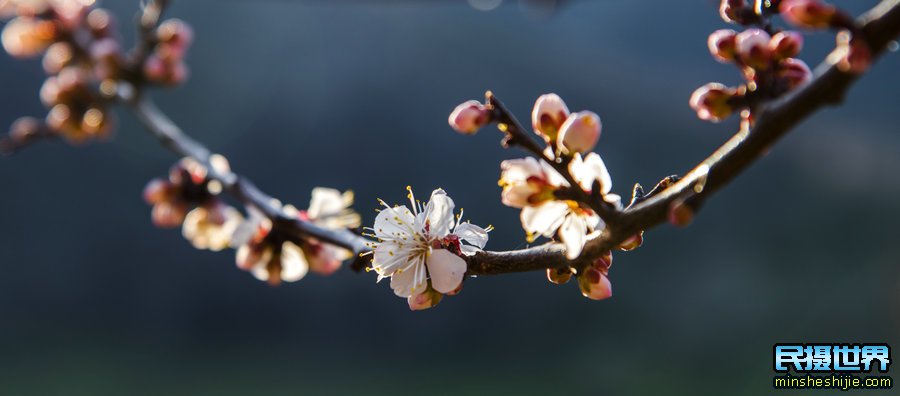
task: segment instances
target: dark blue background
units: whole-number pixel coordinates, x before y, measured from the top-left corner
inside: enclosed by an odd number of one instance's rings
[[[463,293],[426,312],[413,312],[373,275],[342,271],[330,278],[314,277],[273,289],[233,267],[233,254],[195,251],[174,231],[154,229],[140,194],[147,179],[163,174],[176,158],[163,149],[124,111],[115,141],[73,149],[60,141],[39,145],[0,163],[0,394],[235,394],[380,393],[479,394],[513,393],[757,395],[771,393],[772,345],[777,342],[891,342],[898,346],[900,171],[897,101],[900,55],[888,54],[849,94],[845,105],[812,117],[712,201],[687,230],[664,226],[648,233],[643,249],[617,254],[612,274],[614,298],[600,303],[581,298],[575,285],[551,286],[539,272],[468,281]],[[194,77],[182,88],[154,93],[162,108],[190,133],[230,159],[233,167],[281,200],[305,207],[315,185],[354,189],[366,223],[373,221],[376,196],[399,203],[411,184],[422,197],[435,187],[445,187],[474,223],[496,225],[488,249],[501,250],[525,247],[517,211],[499,204],[498,161],[523,155],[501,149],[493,129],[468,138],[451,132],[445,121],[452,107],[491,89],[524,119],[538,94],[557,91],[573,110],[589,109],[600,113],[605,127],[598,149],[613,175],[614,191],[627,196],[634,181],[650,185],[663,176],[686,171],[728,138],[736,128],[735,120],[716,125],[698,121],[686,103],[692,90],[709,81],[737,84],[737,71],[713,61],[706,51],[706,36],[723,25],[712,1],[579,1],[560,9],[550,18],[531,16],[510,0],[496,10],[481,13],[461,1],[176,1],[169,14],[192,22],[198,38],[189,58]],[[36,95],[43,77],[38,61],[20,62],[0,56],[0,125],[22,116],[45,114]],[[834,44],[831,34],[811,35],[802,57],[814,66]],[[138,1],[105,1],[119,16],[127,36]],[[857,14],[876,1],[841,2]]]

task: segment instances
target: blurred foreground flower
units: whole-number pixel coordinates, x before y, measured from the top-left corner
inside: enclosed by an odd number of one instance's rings
[[[300,280],[310,271],[324,275],[328,275],[340,268],[342,261],[353,255],[345,249],[310,238],[298,240],[283,232],[267,217],[255,208],[248,208],[249,218],[241,224],[234,233],[231,243],[237,250],[236,257],[237,267],[250,272],[259,280],[266,281],[273,286],[285,282],[294,282]],[[334,229],[359,227],[359,216],[349,208],[353,201],[353,195],[350,191],[343,193],[333,189],[318,187],[313,190],[310,208],[303,212],[290,205],[283,206],[282,210],[302,221],[308,221],[322,227]]]

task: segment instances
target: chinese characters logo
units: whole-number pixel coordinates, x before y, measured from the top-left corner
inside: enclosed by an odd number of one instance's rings
[[[774,345],[774,372],[784,374],[775,377],[773,387],[780,389],[892,389],[892,378],[878,374],[887,373],[892,362],[890,346],[886,344],[816,344],[782,343]],[[791,375],[790,371],[805,376]]]

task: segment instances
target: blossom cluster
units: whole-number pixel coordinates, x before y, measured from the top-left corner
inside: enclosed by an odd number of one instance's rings
[[[866,70],[871,62],[871,52],[864,41],[854,37],[852,32],[855,27],[851,19],[836,7],[818,0],[785,0],[774,2],[756,1],[753,6],[745,0],[721,0],[720,14],[726,22],[744,25],[762,25],[738,32],[730,29],[717,30],[709,36],[708,47],[713,57],[720,62],[736,64],[742,72],[745,83],[737,87],[729,87],[719,83],[709,83],[696,90],[691,97],[690,105],[701,119],[716,122],[721,121],[737,111],[745,109],[760,101],[775,98],[800,86],[811,78],[812,73],[806,63],[796,57],[802,48],[803,38],[800,33],[793,31],[775,31],[765,21],[769,14],[779,13],[788,23],[803,29],[846,29],[839,34],[835,53],[839,67],[846,72],[860,73]],[[752,114],[746,112],[741,114],[744,120],[751,120]]]
[[[150,82],[167,85],[172,85],[183,82],[187,75],[183,60],[192,36],[190,29],[185,23],[175,20],[164,21],[156,30],[150,50],[154,52],[145,59],[136,53],[128,54],[123,50],[114,15],[106,9],[96,8],[94,0],[0,0],[0,19],[8,20],[0,35],[4,51],[16,58],[31,58],[43,55],[42,64],[47,76],[40,90],[40,99],[49,110],[44,122],[49,129],[72,143],[81,143],[91,139],[107,137],[111,132],[113,123],[110,106],[120,92],[124,83]],[[10,138],[24,140],[28,134],[25,125],[33,127],[37,120],[30,119],[15,123]]]
[[[341,267],[341,262],[353,256],[349,251],[317,240],[312,237],[299,239],[281,230],[277,223],[252,206],[247,208],[248,216],[244,217],[239,210],[225,203],[220,197],[223,187],[220,181],[210,176],[208,168],[192,158],[184,158],[171,168],[167,179],[152,179],[144,189],[144,198],[152,207],[152,220],[155,225],[166,228],[181,227],[183,236],[197,249],[219,251],[229,247],[236,248],[236,263],[239,268],[272,285],[300,280],[310,271],[325,275],[331,274]],[[307,210],[299,210],[292,206],[274,202],[270,203],[289,217],[329,229],[354,228],[360,226],[360,216],[349,208],[353,202],[353,192],[342,192],[332,189],[319,187],[313,190],[310,206]],[[230,173],[227,161],[219,154],[210,157],[211,170],[220,175]]]
[[[621,197],[611,193],[612,181],[604,162],[598,154],[591,152],[598,142],[603,127],[598,114],[588,111],[570,112],[564,101],[557,94],[545,94],[537,99],[532,112],[532,129],[545,143],[544,150],[534,157],[502,161],[499,184],[502,188],[501,199],[505,205],[521,210],[520,219],[528,241],[532,242],[538,237],[557,238],[565,245],[566,257],[571,260],[579,258],[587,242],[600,236],[607,226],[589,202],[572,198],[570,192],[574,189],[582,190],[584,197],[599,196],[603,202],[597,203],[621,211]],[[608,252],[584,268],[548,269],[548,279],[554,283],[566,283],[573,274],[577,276],[583,295],[593,299],[603,299],[611,296],[611,289],[607,275],[612,259]],[[495,119],[494,109],[477,101],[469,101],[458,106],[450,115],[449,124],[458,132],[470,134]],[[642,237],[638,235],[628,239],[620,248],[626,250],[637,248]]]

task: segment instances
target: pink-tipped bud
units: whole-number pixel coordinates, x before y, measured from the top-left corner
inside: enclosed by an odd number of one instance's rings
[[[593,112],[587,111],[583,111],[570,115],[560,128],[557,143],[558,146],[562,152],[571,154],[588,152],[592,150],[600,137],[602,126],[599,116]]]
[[[187,208],[183,203],[162,202],[153,206],[151,216],[152,221],[155,226],[162,228],[173,228],[181,226],[187,213]]]
[[[192,28],[186,22],[176,19],[170,19],[161,23],[157,30],[157,37],[161,45],[166,46],[165,50],[169,55],[179,59],[183,58],[187,50],[193,42],[194,34]]]
[[[737,32],[730,29],[721,29],[710,34],[708,41],[708,45],[711,55],[718,61],[724,63],[734,61],[736,54],[736,40]]]
[[[557,140],[558,135],[562,126],[569,117],[569,111],[564,101],[557,95],[552,93],[542,95],[537,99],[532,112],[532,125],[535,133],[542,137],[549,143]]]
[[[746,10],[747,6],[745,0],[722,0],[720,4],[719,11],[721,18],[728,23],[739,23],[743,20],[742,15]]]
[[[643,243],[643,231],[637,234],[630,237],[620,244],[618,248],[623,251],[629,251],[639,248]]]
[[[47,50],[42,61],[42,65],[46,73],[51,74],[59,73],[63,68],[71,64],[73,59],[74,54],[72,48],[69,44],[62,42],[57,42],[50,46]]]
[[[801,60],[794,58],[788,58],[783,60],[779,63],[776,75],[784,81],[789,90],[792,90],[810,80],[812,76],[812,72],[806,63]]]
[[[39,94],[41,101],[45,106],[50,107],[57,105],[61,102],[60,86],[56,77],[51,76],[45,80],[40,89]]]
[[[491,116],[491,112],[486,106],[479,102],[474,100],[470,100],[461,104],[454,109],[450,115],[448,121],[450,126],[459,133],[466,134],[473,134],[490,122]]]
[[[729,102],[732,97],[736,94],[735,90],[718,83],[709,83],[695,90],[690,99],[690,107],[696,111],[699,118],[706,121],[719,122],[731,115],[733,110]]]
[[[443,295],[429,287],[421,293],[408,297],[408,303],[410,310],[414,311],[425,310],[435,306],[443,299]]]
[[[780,13],[785,20],[794,25],[802,28],[811,29],[822,29],[830,27],[838,12],[837,8],[831,5],[818,0],[782,0],[779,7]]]
[[[32,138],[36,135],[41,127],[41,122],[33,117],[21,117],[12,124],[9,131],[9,137],[12,141],[20,143]]]
[[[601,271],[601,273],[607,274],[609,269],[610,269],[613,261],[612,251],[607,251],[595,260],[592,266],[597,269]]]
[[[612,290],[610,280],[599,270],[592,267],[588,267],[578,277],[578,282],[583,296],[593,300],[601,300],[606,299],[612,296]]]
[[[764,70],[768,68],[771,62],[772,56],[769,46],[771,39],[770,35],[762,29],[752,28],[744,31],[738,34],[735,39],[736,43],[735,47],[738,58],[745,64],[757,70]]]
[[[573,274],[572,269],[567,267],[559,269],[555,268],[547,268],[547,277],[548,281],[554,284],[561,285],[567,283],[571,278]]]
[[[791,31],[782,31],[774,35],[769,43],[769,48],[775,59],[783,59],[795,57],[800,53],[803,45],[803,37],[799,32]]]
[[[156,178],[147,183],[143,191],[143,200],[149,204],[156,204],[168,200],[171,195],[172,187],[168,181],[162,179]]]
[[[20,17],[12,20],[7,23],[0,35],[0,41],[3,47],[11,56],[19,58],[30,58],[38,55],[50,45],[57,38],[57,29],[53,22]]]
[[[845,73],[860,74],[868,70],[872,63],[872,53],[867,43],[862,40],[852,37],[851,33],[847,31],[842,31],[837,36],[837,46],[832,56],[837,56],[837,67]]]
[[[683,200],[679,199],[670,204],[667,216],[669,223],[679,227],[684,227],[688,225],[692,222],[694,216],[694,212]]]
[[[104,9],[94,9],[86,17],[87,26],[95,37],[110,37],[114,31],[115,33],[115,18],[110,12]]]

